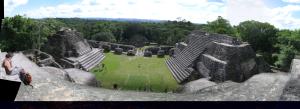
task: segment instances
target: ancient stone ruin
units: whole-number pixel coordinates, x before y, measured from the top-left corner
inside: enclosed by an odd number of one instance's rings
[[[122,52],[127,52],[127,54],[131,55],[129,56],[134,56],[136,52],[136,47],[132,45],[128,45],[115,43],[108,42],[98,41],[92,40],[88,40],[88,42],[91,46],[95,48],[99,48],[104,50],[104,52],[115,51],[116,54],[122,54]]]
[[[122,54],[124,50],[121,48],[115,48],[114,53],[118,55],[121,55]]]
[[[127,55],[130,56],[135,56],[136,52],[133,50],[128,50]]]
[[[41,67],[43,63],[47,64],[53,54],[54,60],[58,60],[63,67],[70,65],[78,66],[82,68],[88,63],[88,65],[96,65],[98,59],[103,59],[104,57],[101,50],[88,46],[84,40],[77,40],[81,43],[85,43],[78,48],[69,41],[73,40],[76,43],[73,39],[69,40],[69,36],[64,36],[73,34],[76,40],[80,37],[75,35],[76,31],[68,29],[60,31],[65,33],[59,35],[59,32],[50,39],[47,45],[48,49],[58,51],[48,51],[52,55],[35,50],[31,50],[21,53],[15,53],[13,60],[13,65],[20,66],[30,73],[34,79],[32,82],[34,89],[23,84],[22,83],[16,97],[15,101],[81,101],[86,101],[90,100],[95,101],[182,101],[255,101],[300,100],[299,91],[300,60],[294,59],[291,69],[291,74],[283,72],[269,73],[268,72],[257,74],[258,72],[270,70],[261,58],[257,57],[249,45],[240,41],[225,35],[211,34],[199,31],[192,32],[185,42],[178,43],[175,48],[170,49],[171,58],[166,61],[166,62],[174,77],[180,84],[192,80],[189,78],[199,75],[196,80],[186,83],[182,92],[178,93],[158,93],[114,90],[106,89],[97,87],[102,84],[95,79],[95,75],[76,69],[63,69],[52,67]],[[13,80],[18,79],[5,74],[4,68],[0,67],[0,79]],[[0,61],[1,63],[7,53],[0,53]],[[80,50],[84,49],[88,49],[88,51],[80,55]],[[34,63],[35,56],[39,57],[39,61]],[[65,63],[60,60],[66,60],[70,63]]]
[[[41,67],[47,66],[51,66],[59,68],[62,68],[62,66],[61,66],[56,62],[52,56],[46,53],[36,49],[29,49],[31,50],[26,50],[22,52],[27,58],[34,62]]]
[[[152,57],[152,52],[150,51],[145,51],[144,53],[144,57]]]
[[[169,51],[173,48],[175,47],[171,46],[159,46],[157,45],[155,46],[148,47],[144,50],[147,51],[151,51],[153,55],[164,55],[169,54]]]
[[[87,71],[90,70],[97,65],[103,60],[105,56],[103,54],[100,49],[96,48],[92,48],[87,41],[87,40],[82,37],[82,34],[74,30],[66,28],[62,28],[62,29],[48,39],[48,43],[44,46],[43,50],[53,56],[57,62],[61,64],[64,68],[79,68]]]
[[[229,80],[237,82],[242,82],[246,80],[252,76],[258,73],[258,68],[256,62],[256,57],[255,53],[248,43],[244,43],[240,41],[235,38],[229,36],[218,34],[209,34],[205,32],[199,31],[193,31],[187,38],[186,42],[182,42],[177,44],[172,57],[166,61],[168,67],[172,73],[177,82],[182,83],[190,80],[188,79],[195,76],[192,75],[198,75],[198,79],[202,77],[208,78],[212,81],[217,82],[223,82]]]

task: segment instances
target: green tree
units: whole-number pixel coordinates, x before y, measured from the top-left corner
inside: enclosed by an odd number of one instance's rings
[[[1,41],[2,44],[0,45],[4,45],[2,49],[5,51],[17,51],[33,48],[34,38],[31,34],[33,34],[34,28],[34,24],[31,19],[25,18],[19,15],[16,16],[11,18],[6,17],[3,22],[2,26],[3,28],[3,34],[2,39],[5,39]]]
[[[291,45],[298,51],[300,51],[300,30],[295,30],[293,31],[285,29],[284,30],[280,30],[277,34],[278,38],[278,42],[277,46],[281,47],[279,46],[281,45]]]
[[[234,36],[235,34],[234,28],[232,27],[229,21],[225,19],[220,16],[217,16],[219,17],[215,20],[211,22],[207,22],[206,28],[205,26],[204,29],[205,30],[212,33],[226,34],[229,35]]]
[[[278,59],[275,63],[275,65],[285,71],[288,71],[290,67],[292,61],[296,53],[296,51],[294,47],[290,45],[282,45],[280,48],[280,54],[278,54]]]
[[[268,53],[274,52],[274,46],[272,45],[275,45],[277,41],[277,35],[276,35],[278,30],[274,26],[269,24],[270,23],[263,23],[256,21],[251,20],[253,21],[248,21],[242,22],[236,27],[238,32],[238,36],[244,41],[245,41],[249,42],[255,51],[257,51],[270,52]]]
[[[261,54],[264,58],[269,64],[274,65],[274,64],[276,60],[274,57],[272,57],[274,53],[278,51],[278,50],[275,45],[277,42],[277,35],[278,29],[276,28],[272,25],[268,23],[264,23],[252,20],[250,21],[246,21],[242,22],[237,26],[236,27],[238,37],[242,39],[242,40],[250,43],[252,48],[259,54]]]
[[[116,39],[114,35],[110,32],[101,32],[99,33],[98,33],[92,36],[91,39],[94,40],[101,41],[112,42],[116,42]]]

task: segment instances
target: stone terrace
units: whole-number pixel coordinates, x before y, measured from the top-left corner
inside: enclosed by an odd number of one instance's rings
[[[65,58],[65,59],[74,63],[75,62],[79,62],[80,66],[83,70],[89,71],[90,70],[99,64],[105,57],[103,53],[102,53],[100,49],[96,48],[93,48],[92,51],[89,52],[79,57],[71,57]]]

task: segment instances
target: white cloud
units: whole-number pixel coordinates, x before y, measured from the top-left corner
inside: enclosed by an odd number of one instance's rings
[[[300,19],[292,16],[294,12],[299,11],[300,11],[300,5],[289,5],[281,7],[273,8],[268,7],[263,1],[259,0],[226,0],[226,17],[231,23],[232,24],[237,25],[241,22],[248,20],[254,20],[262,22],[267,22],[279,28],[284,29],[284,28],[293,29],[300,28]]]
[[[28,0],[4,0],[4,12],[7,13],[11,13],[16,7],[27,4]]]
[[[189,21],[196,23],[205,23],[208,21],[216,20],[217,16],[222,16],[227,19],[233,24],[236,25],[243,21],[250,20],[255,20],[263,22],[268,22],[280,28],[300,28],[300,19],[292,16],[293,12],[300,11],[300,5],[289,5],[281,7],[273,8],[268,7],[263,0],[221,0],[224,2],[210,2],[207,0],[149,0],[145,1],[137,0],[82,0],[78,2],[73,4],[62,4],[55,6],[45,6],[38,9],[33,10],[23,13],[30,17],[38,18],[49,17],[98,17],[121,18],[132,18],[149,19],[172,20],[176,20],[176,18],[181,17]]]
[[[299,11],[300,11],[300,5],[289,5],[282,7],[274,8],[270,14],[273,16],[272,19],[272,23],[275,23],[273,24],[280,28],[288,28],[293,29],[300,28],[300,19],[298,18],[296,18],[292,16],[294,12]]]
[[[231,21],[232,24],[236,25],[243,21],[248,20],[266,21],[269,21],[267,20],[271,17],[268,14],[270,11],[264,3],[263,1],[259,0],[227,0],[226,7],[227,18]]]
[[[83,0],[79,2],[74,4],[62,4],[57,6],[51,7],[50,6],[46,7],[41,7],[37,10],[26,12],[26,14],[30,17],[40,18],[45,17],[101,17],[122,18],[120,17],[127,18],[133,18],[152,19],[171,20],[175,20],[178,16],[186,19],[192,21],[199,23],[205,23],[206,21],[210,21],[216,19],[218,15],[223,15],[223,10],[224,5],[220,3],[213,2],[209,2],[206,0],[184,0],[186,1],[178,0],[149,0],[145,1],[137,0],[129,0],[125,1],[115,0]]]
[[[294,3],[300,3],[300,0],[282,0],[283,2]]]

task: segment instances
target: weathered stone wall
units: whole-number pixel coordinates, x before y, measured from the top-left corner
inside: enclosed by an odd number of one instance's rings
[[[74,30],[63,28],[65,29],[62,29],[48,39],[48,41],[44,47],[43,46],[43,51],[44,51],[48,53],[56,58],[69,57],[77,57],[85,54],[91,51],[91,48],[87,41],[83,38],[82,34]]]
[[[36,49],[29,49],[31,50],[26,50],[22,52],[22,53],[37,64],[37,65],[42,66],[53,66],[58,68],[62,68],[62,66],[56,62],[54,58],[50,55],[46,53]]]
[[[146,51],[151,51],[152,53],[152,55],[157,55],[157,54],[160,49],[159,47],[149,47],[144,50]]]
[[[227,80],[231,80],[236,82],[240,82],[244,81],[254,75],[258,73],[258,68],[255,60],[256,56],[254,51],[251,48],[249,44],[244,44],[235,46],[224,43],[211,42],[207,47],[207,49],[200,58],[201,58],[199,62],[197,63],[201,62],[204,63],[204,68],[199,68],[200,66],[197,67],[199,72],[201,72],[201,74],[205,74],[204,77],[208,73],[213,81],[220,82],[226,81]],[[204,69],[208,69],[209,71],[210,72],[200,71]]]
[[[113,50],[113,51],[117,48],[122,48],[124,52],[126,52],[130,50],[135,50],[136,47],[132,45],[127,45],[114,43],[99,41],[90,40],[87,42],[95,48],[100,48],[98,47],[102,48],[103,45],[107,45],[111,46],[111,50]]]
[[[202,61],[204,66],[198,66],[198,72],[200,72],[200,74],[205,74],[202,76],[206,76],[208,75],[210,79],[211,80],[217,82],[224,82],[226,79],[226,73],[225,75],[227,68],[226,70],[227,62],[225,62],[221,60],[215,59],[215,58],[208,55],[203,55],[201,61],[201,63]],[[208,70],[203,70],[203,69],[207,69]],[[198,65],[200,64],[198,61]]]
[[[90,44],[93,48],[97,48],[102,47],[100,45],[100,41],[90,40],[88,40],[89,46]]]
[[[175,47],[173,46],[160,46],[160,50],[164,50],[165,51],[165,55],[169,55],[170,50]]]
[[[236,38],[225,35],[219,34],[213,34],[200,31],[194,31],[186,38],[186,47],[180,47],[178,42],[175,49],[175,55],[171,58],[167,60],[167,64],[177,82],[181,83],[191,76],[191,73],[186,71],[186,69],[191,67],[193,68],[205,77],[210,78],[214,81],[218,82],[222,82],[227,80],[231,80],[236,82],[240,82],[244,81],[254,75],[258,73],[258,68],[256,62],[256,57],[255,53],[249,44],[244,43]]]
[[[195,42],[192,40],[196,40],[194,39],[200,36],[204,36],[208,34],[209,33],[207,33],[203,31],[194,31],[187,37],[186,38],[185,43],[187,44],[191,44],[191,42]]]

